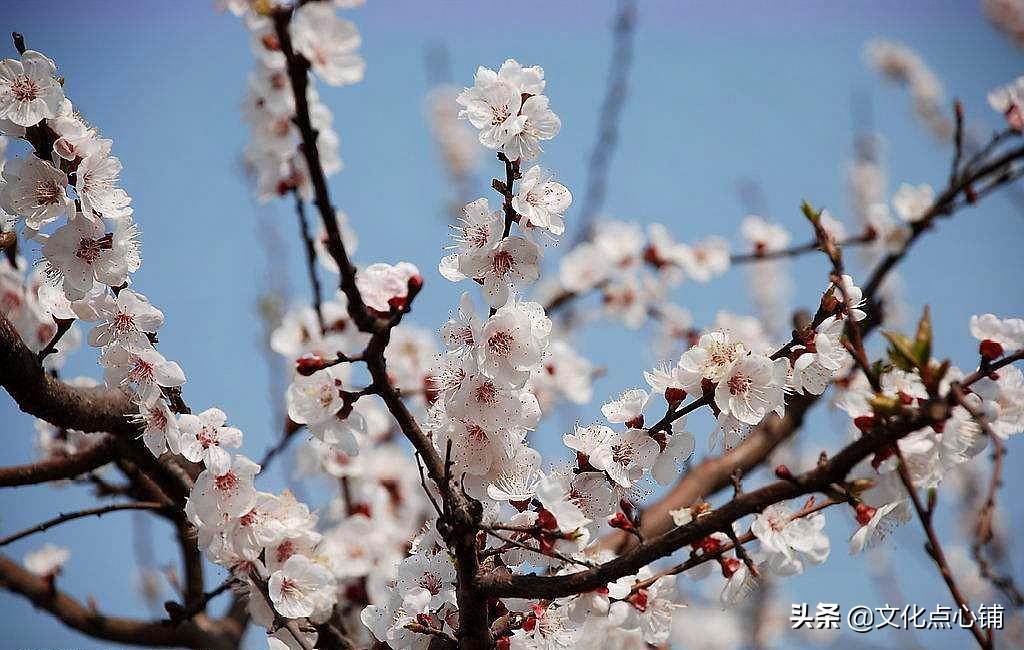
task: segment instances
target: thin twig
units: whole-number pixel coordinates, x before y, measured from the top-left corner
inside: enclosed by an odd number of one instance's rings
[[[898,461],[898,470],[901,481],[909,494],[915,511],[928,539],[924,549],[932,558],[939,569],[940,573],[961,613],[972,611],[968,600],[957,584],[932,523],[934,511],[932,507],[926,508],[923,504],[915,486],[904,457],[898,443],[894,443],[892,447]],[[977,621],[972,617],[970,629],[979,646],[986,650],[991,650],[993,646],[992,638],[983,631]]]
[[[303,200],[298,191],[294,189],[293,194],[300,230],[300,234],[304,243],[304,249],[308,275],[312,291],[312,301],[321,335],[327,333],[322,308],[322,290],[316,266],[316,252],[310,230]]]
[[[113,504],[74,512],[63,513],[53,518],[36,525],[0,539],[0,548],[35,533],[41,532],[65,522],[92,516],[99,517],[107,513],[125,510],[163,510],[167,508],[166,504],[158,502],[133,502]]]

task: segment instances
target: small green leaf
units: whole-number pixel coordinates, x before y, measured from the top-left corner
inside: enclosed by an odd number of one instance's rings
[[[900,411],[901,403],[895,398],[879,394],[876,394],[868,400],[869,404],[872,408],[873,412],[879,415],[890,415]]]
[[[816,211],[805,199],[801,204],[801,209],[804,215],[812,224],[817,225],[820,219],[820,211]]]
[[[890,346],[888,350],[890,361],[897,367],[905,371],[910,371],[917,367],[917,355],[914,349],[913,344],[905,335],[892,331],[882,331],[883,336],[890,342]]]
[[[932,343],[932,328],[929,309],[926,305],[921,318],[919,321],[913,348],[918,363],[918,367],[922,367],[929,363],[931,357]]]

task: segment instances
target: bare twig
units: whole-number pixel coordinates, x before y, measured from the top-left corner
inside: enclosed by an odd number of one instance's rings
[[[0,539],[0,548],[35,533],[41,532],[65,522],[81,518],[93,516],[99,517],[110,512],[126,510],[167,510],[167,505],[160,502],[134,502],[114,504],[73,512],[63,513],[53,518],[36,525]]]
[[[928,539],[924,549],[931,556],[939,569],[940,573],[961,613],[972,611],[968,600],[959,587],[956,582],[932,523],[934,511],[933,507],[925,508],[914,484],[903,455],[898,444],[891,445],[898,460],[898,470],[902,483],[909,494],[915,511]],[[992,637],[984,632],[976,620],[972,618],[971,631],[980,647],[987,650],[993,648]]]

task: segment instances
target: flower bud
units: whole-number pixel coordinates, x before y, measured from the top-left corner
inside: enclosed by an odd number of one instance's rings
[[[737,558],[725,558],[720,561],[723,576],[728,579],[730,578],[739,570],[741,563]]]
[[[979,352],[982,358],[987,361],[993,361],[1003,356],[1004,350],[1001,344],[991,339],[984,339],[979,345]]]
[[[325,359],[313,354],[303,356],[296,360],[296,370],[300,375],[308,377],[318,371],[326,368],[329,364]]]
[[[665,389],[664,394],[666,400],[670,405],[674,406],[680,403],[686,398],[687,394],[684,389],[671,386]]]
[[[874,516],[877,510],[876,508],[867,505],[863,503],[858,503],[855,508],[856,516],[856,521],[862,526],[867,525]]]
[[[622,512],[618,512],[608,520],[609,525],[614,528],[618,528],[628,532],[636,529],[634,525]]]

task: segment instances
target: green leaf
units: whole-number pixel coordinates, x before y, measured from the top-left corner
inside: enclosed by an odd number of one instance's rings
[[[929,363],[931,357],[932,343],[932,328],[929,309],[926,305],[921,318],[919,321],[914,343],[913,348],[918,367],[923,367]]]
[[[905,371],[910,371],[917,367],[917,355],[914,349],[913,343],[905,335],[892,331],[883,331],[882,334],[890,343],[888,354],[891,362],[897,367]]]
[[[804,215],[812,224],[817,225],[820,219],[820,211],[816,211],[805,199],[801,204],[801,209]]]

